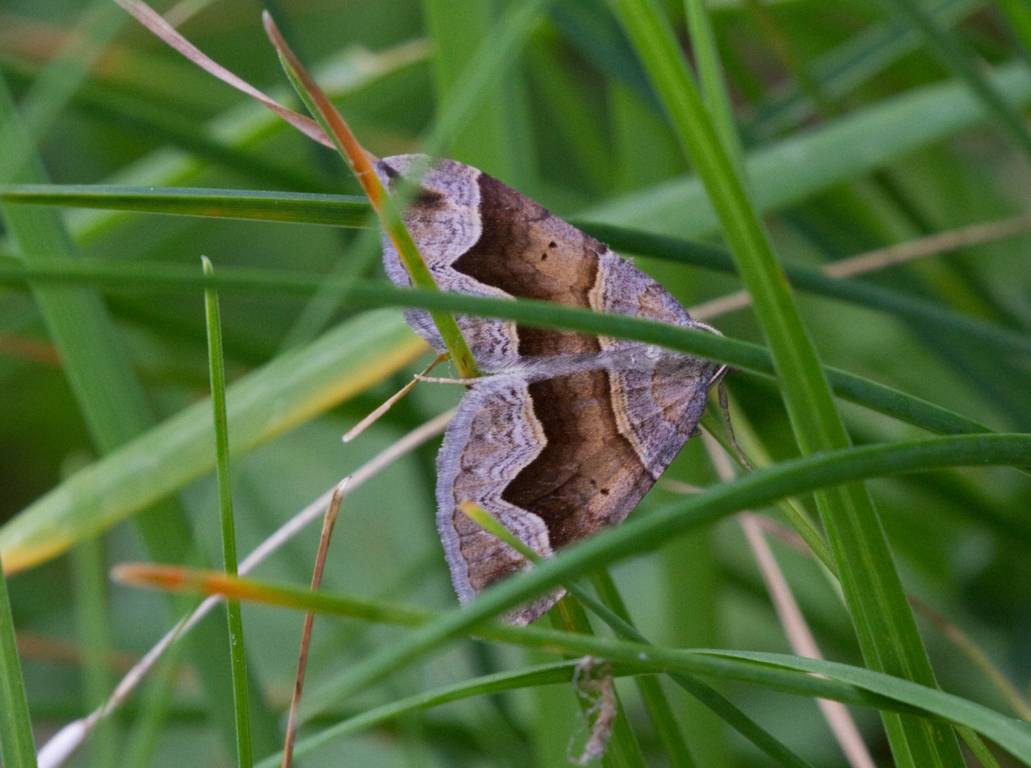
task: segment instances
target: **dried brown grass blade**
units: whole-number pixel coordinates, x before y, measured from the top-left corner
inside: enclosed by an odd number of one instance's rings
[[[297,713],[303,689],[315,613],[306,612],[303,625],[299,649],[295,684],[291,700],[286,728],[281,768],[290,768],[297,731]],[[345,478],[335,489],[325,513],[311,583],[311,591],[317,591],[321,586],[328,548],[349,479]]]
[[[335,146],[316,122],[283,106],[266,94],[240,78],[210,58],[191,43],[169,23],[166,19],[140,0],[115,0],[115,2],[152,33],[187,59],[220,80],[262,104],[309,138],[334,150]]]

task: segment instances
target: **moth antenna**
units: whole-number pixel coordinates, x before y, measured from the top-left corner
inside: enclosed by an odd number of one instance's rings
[[[721,378],[718,383],[717,388],[719,406],[723,423],[729,443],[737,459],[744,468],[749,471],[754,471],[755,467],[738,443],[733,428],[729,405],[729,395],[725,380]]]
[[[130,14],[143,26],[165,43],[193,63],[215,77],[265,106],[294,128],[313,140],[335,150],[335,145],[318,124],[310,118],[292,111],[216,62],[201,51],[188,40],[166,19],[141,0],[114,0],[117,4]]]
[[[420,374],[416,374],[411,380],[360,421],[342,436],[342,442],[347,443],[352,441],[389,411],[393,405],[408,394],[430,371],[449,357],[448,353],[442,353],[435,358]]]
[[[309,611],[305,615],[300,643],[294,689],[291,700],[285,734],[281,767],[290,768],[297,729],[297,713],[302,693],[314,620],[314,613]],[[317,591],[321,585],[329,543],[347,487],[351,479],[348,475],[334,489],[325,513],[311,581],[311,592]]]

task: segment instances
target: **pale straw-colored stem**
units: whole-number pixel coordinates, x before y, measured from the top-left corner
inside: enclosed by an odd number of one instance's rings
[[[342,436],[342,442],[347,443],[352,441],[389,411],[392,406],[412,391],[417,384],[434,368],[449,357],[446,353],[438,355],[420,374],[413,376],[412,380],[405,385],[376,408],[351,429]]]
[[[1023,215],[949,230],[837,261],[823,267],[822,271],[828,276],[838,278],[852,277],[877,271],[903,263],[989,242],[1012,237],[1031,232],[1031,215]],[[710,319],[748,307],[751,302],[749,295],[742,290],[701,303],[690,309],[691,317],[697,320]]]

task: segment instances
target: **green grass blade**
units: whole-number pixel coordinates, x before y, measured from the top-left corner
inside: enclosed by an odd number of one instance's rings
[[[463,83],[469,62],[474,58],[483,42],[489,39],[495,23],[494,3],[456,4],[447,0],[422,0],[423,15],[430,37],[434,42],[433,65],[434,85],[438,104],[445,108],[447,95]],[[496,176],[514,181],[523,174],[516,154],[515,123],[512,112],[511,83],[503,83],[501,87],[492,89],[478,96],[476,105],[465,119],[460,129],[440,153],[481,169]]]
[[[83,709],[88,712],[101,705],[111,692],[111,681],[107,667],[112,646],[110,634],[111,616],[106,593],[107,578],[103,537],[82,540],[71,552],[71,565],[76,595],[76,626],[79,646],[82,650],[83,660],[81,676],[83,693]],[[117,765],[116,723],[109,721],[98,725],[89,750],[90,764],[101,768]]]
[[[734,163],[742,162],[743,153],[731,103],[724,82],[724,78],[718,50],[705,0],[685,0],[685,7],[691,44],[704,102],[716,129]]]
[[[593,654],[627,664],[634,672],[647,673],[671,670],[746,682],[782,692],[806,696],[818,696],[848,703],[893,709],[898,705],[879,695],[868,695],[854,686],[781,669],[760,667],[748,660],[708,658],[720,652],[673,649],[537,627],[518,627],[485,620],[466,631],[473,637],[541,649],[556,654]],[[322,591],[313,593],[296,586],[226,576],[220,572],[155,565],[130,563],[115,568],[114,577],[128,583],[196,594],[230,596],[253,603],[351,618],[370,622],[418,628],[446,618],[450,613],[432,612],[422,608]],[[323,711],[337,695],[332,686],[319,691],[321,702],[312,706],[313,711]]]
[[[883,72],[890,65],[919,46],[921,41],[919,33],[909,24],[900,19],[894,18],[869,27],[816,59],[812,67],[813,77],[821,92],[834,99],[840,99]],[[748,125],[749,135],[761,139],[796,126],[814,114],[817,106],[793,80],[783,88],[775,88],[758,107]],[[954,24],[983,4],[985,0],[940,0],[936,5],[928,5],[928,12],[946,26]]]
[[[60,353],[61,363],[93,442],[101,453],[110,453],[153,425],[155,420],[144,391],[128,359],[122,341],[99,296],[87,287],[38,287],[32,292],[49,334]],[[62,222],[55,212],[29,209],[23,206],[1,205],[0,212],[24,263],[31,263],[40,253],[57,253],[74,260],[76,251]],[[186,514],[175,500],[166,500],[135,521],[145,544],[151,555],[164,561],[183,562],[198,557],[203,550],[195,544]],[[231,723],[221,718],[215,700],[220,699],[223,686],[228,686],[224,668],[219,666],[219,653],[228,654],[215,622],[206,622],[199,635],[204,652],[197,649],[193,660],[203,672],[205,691],[213,699],[212,715],[232,744]],[[45,183],[45,172],[22,125],[5,83],[0,78],[0,126],[8,140],[7,149],[28,158],[17,177],[3,181]],[[263,708],[260,713],[266,722],[271,721]],[[262,735],[263,747],[270,745]]]
[[[1025,58],[1031,65],[1031,8],[1021,0],[996,0],[997,5],[1008,23],[1013,34],[1020,45]]]
[[[438,289],[435,280],[409,232],[401,214],[401,208],[381,182],[374,168],[374,160],[361,145],[342,116],[291,50],[266,11],[263,17],[266,31],[278,55],[284,72],[309,112],[317,121],[359,181],[386,234],[392,242],[414,286],[431,291]],[[478,366],[454,317],[446,312],[437,311],[429,313],[445,347],[462,378],[474,378],[480,375]]]
[[[597,313],[593,311],[532,300],[504,300],[448,293],[398,289],[378,281],[348,280],[345,285],[353,305],[374,307],[389,306],[442,309],[449,311],[509,319],[535,327],[564,329],[637,340],[720,361],[765,377],[773,377],[774,366],[766,349],[747,342],[626,316]],[[273,287],[281,293],[307,295],[326,284],[321,277],[247,269],[225,270],[208,282],[191,271],[174,265],[115,265],[54,259],[44,267],[40,262],[30,267],[0,264],[0,283],[20,284],[24,280],[103,284],[125,288],[129,285],[199,287],[215,283],[221,290],[266,291]],[[836,393],[841,397],[938,434],[956,434],[991,431],[983,424],[937,405],[836,368],[827,367],[827,375]]]
[[[0,756],[4,765],[10,768],[36,768],[36,759],[31,720],[25,692],[6,578],[0,569]]]
[[[810,764],[756,723],[715,689],[693,676],[682,672],[674,672],[669,675],[673,681],[780,765],[802,768]],[[661,738],[667,746],[667,752],[682,762],[674,764],[693,764],[685,745],[681,745],[679,729],[675,719],[666,710],[666,702],[657,681],[651,681],[650,685],[639,679],[642,695],[649,708]],[[605,604],[625,622],[629,622],[629,614],[608,572],[602,572],[594,578],[595,587]],[[613,627],[621,637],[639,642],[646,642],[631,624],[629,632]]]
[[[205,292],[205,313],[207,332],[213,425],[215,440],[215,463],[221,525],[221,533],[224,569],[228,575],[237,575],[236,535],[233,515],[232,492],[229,464],[229,433],[226,400],[226,386],[220,312],[217,290],[209,287]],[[229,600],[225,602],[227,620],[233,688],[233,700],[236,728],[237,765],[248,768],[253,764],[248,683],[244,631],[239,601]],[[202,258],[204,275],[213,274],[212,263],[206,258]]]
[[[547,561],[536,568],[498,584],[459,611],[449,612],[388,647],[382,647],[348,670],[337,682],[335,696],[346,696],[355,693],[430,652],[509,609],[557,585],[628,556],[638,555],[667,543],[670,538],[746,508],[758,508],[782,497],[872,477],[960,465],[1024,465],[1031,462],[1031,438],[1025,435],[951,437],[848,449],[807,456],[744,476],[702,494],[693,495],[661,507],[645,518],[633,519],[616,528],[609,529]],[[292,607],[312,607],[321,596],[294,590],[280,604]],[[638,661],[653,661],[649,647],[639,647]],[[395,618],[402,623],[415,624],[420,619],[407,614]],[[297,602],[300,594],[308,602]]]
[[[340,680],[334,695],[350,695],[473,629],[485,637],[510,641],[534,632],[555,639],[541,630],[485,624],[486,620],[538,594],[605,564],[661,546],[675,536],[745,508],[764,506],[772,500],[835,484],[883,475],[928,470],[949,465],[1027,464],[1031,459],[1031,438],[1023,434],[948,438],[856,448],[805,457],[765,469],[661,507],[647,517],[634,519],[567,550],[520,576],[506,580],[461,609],[440,615],[391,645],[380,648],[352,668]],[[905,702],[978,729],[1016,755],[1031,754],[1031,733],[1027,725],[960,698],[904,680],[866,670],[850,677],[848,683],[868,687],[872,678],[893,683],[876,691],[877,695],[906,696]],[[383,604],[346,600],[301,589],[262,585],[261,600],[300,610],[335,610],[347,615],[416,626],[429,618],[423,611],[396,610]],[[551,646],[557,652],[589,653],[614,660],[645,664],[705,655],[569,634]],[[181,568],[172,581],[157,581],[219,593],[226,580],[217,574],[204,574],[202,582],[183,581]],[[827,682],[806,676],[807,695],[815,694],[848,702],[858,701],[838,688],[821,688]],[[225,587],[234,597],[259,599],[258,589]],[[757,667],[747,681],[771,680]],[[707,668],[684,666],[679,669],[694,673],[720,668],[716,665]],[[787,690],[784,678],[776,678],[780,689]],[[795,663],[810,663],[793,657],[783,657]],[[919,704],[910,698],[919,690]],[[976,723],[967,722],[973,712]]]
[[[799,768],[806,768],[810,765],[754,722],[728,700],[709,686],[693,677],[680,673],[671,673],[672,680],[690,695],[696,698],[779,764]],[[607,571],[599,571],[593,578],[594,585],[601,598],[600,602],[576,582],[562,583],[567,591],[611,628],[621,638],[644,644],[651,645],[632,623],[624,602]],[[694,765],[695,761],[688,752],[661,688],[655,680],[643,678],[636,681],[642,697],[674,765]],[[510,546],[536,566],[542,562],[541,558],[482,508],[470,503],[463,505],[462,511],[482,528]]]
[[[981,72],[978,64],[973,61],[970,53],[953,34],[943,27],[915,0],[880,0],[882,5],[903,17],[921,33],[928,47],[934,52],[945,67],[964,83],[983,105],[986,113],[992,116],[1025,154],[1031,156],[1031,136],[1020,113],[1012,108],[1005,98]]]
[[[651,719],[654,728],[665,750],[671,765],[691,767],[697,765],[680,731],[680,727],[658,679],[642,675],[635,680],[641,696]],[[626,627],[633,628],[629,613],[615,583],[607,571],[602,571],[595,575],[592,580],[595,588],[604,606],[611,610],[622,623],[619,629],[611,624],[612,628],[622,637],[628,637],[624,632]]]
[[[14,204],[48,205],[171,215],[326,225],[342,227],[367,227],[371,211],[367,200],[360,196],[317,193],[271,192],[251,190],[199,188],[165,188],[95,185],[12,184],[0,186],[0,199]]]
[[[811,338],[805,328],[762,225],[741,182],[706,113],[673,34],[650,0],[617,0],[616,9],[673,122],[685,152],[704,183],[741,276],[753,300],[755,313],[774,358],[781,390],[797,442],[803,454],[846,448],[850,443]],[[876,669],[934,686],[935,678],[907,602],[877,512],[865,487],[858,483],[818,492],[816,499],[837,563],[848,606],[866,662]],[[939,725],[904,716],[886,715],[884,721],[896,760],[907,766],[963,766],[955,735]]]
[[[971,729],[966,727],[957,727],[956,730],[960,737],[983,768],[1002,768],[988,747],[977,733]]]
[[[7,568],[18,570],[57,555],[73,543],[123,520],[214,468],[215,457],[210,404],[201,401],[175,415],[116,452],[87,467],[33,503],[0,529],[0,546]],[[411,334],[395,312],[372,312],[337,327],[306,348],[284,354],[230,386],[227,393],[233,455],[267,441],[388,376],[423,352],[425,344]]]
[[[294,755],[301,758],[344,738],[358,734],[409,713],[422,711],[448,703],[480,696],[488,696],[506,691],[572,681],[575,673],[576,661],[564,661],[555,663],[538,665],[509,672],[504,672],[468,679],[455,684],[441,687],[365,710],[359,714],[328,726],[316,733],[297,742]],[[258,763],[255,768],[276,768],[279,764],[279,755],[273,755]],[[625,674],[624,669],[614,668],[612,673],[618,675]]]
[[[699,652],[719,657],[752,660],[759,664],[823,675],[908,704],[964,725],[997,741],[1011,751],[1025,764],[1031,764],[1031,725],[1018,719],[1001,716],[978,704],[910,681],[877,673],[867,669],[829,661],[771,653],[715,650]],[[943,704],[947,699],[949,703],[947,709]]]
[[[988,116],[981,103],[960,82],[921,87],[895,97],[890,97],[813,130],[781,140],[774,145],[753,151],[746,159],[746,171],[757,208],[763,212],[783,208],[837,184],[856,179],[889,162],[981,122]],[[671,180],[644,191],[628,194],[585,212],[582,217],[598,222],[626,225],[653,232],[700,238],[716,231],[719,222],[699,177]],[[1031,103],[1031,74],[1023,62],[995,69],[989,76],[990,81],[1017,109]]]
[[[72,185],[0,185],[0,200],[38,205],[64,205],[235,219],[355,226],[366,226],[368,207],[360,198],[338,195],[230,190],[166,189]],[[831,278],[812,268],[788,265],[784,269],[793,287],[890,313],[920,323],[936,333],[953,337],[969,349],[991,346],[1004,361],[1031,353],[1031,341],[1024,335],[946,310],[930,302],[859,280]],[[620,252],[680,262],[726,272],[734,272],[733,259],[721,248],[587,221],[582,227]]]
[[[0,144],[8,148],[0,162],[0,180],[18,176],[26,163],[34,163],[34,145],[48,131],[89,73],[90,68],[100,55],[106,45],[118,32],[124,21],[124,16],[106,0],[94,0],[86,9],[78,25],[77,35],[72,36],[69,44],[34,80],[22,106],[22,117],[26,131],[31,140],[25,141],[6,134],[18,130],[14,125],[0,125]]]

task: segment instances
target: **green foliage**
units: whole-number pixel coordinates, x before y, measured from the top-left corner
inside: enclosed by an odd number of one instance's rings
[[[222,335],[220,307],[216,288],[209,288],[204,293],[213,426],[215,434],[215,466],[219,505],[223,566],[227,574],[236,576],[238,569],[235,521],[233,511],[227,407],[226,402],[226,379]],[[226,601],[226,614],[233,688],[233,704],[235,725],[237,765],[241,768],[250,768],[253,762],[246,652],[241,610],[238,601]],[[210,275],[214,270],[211,261],[206,257],[202,257],[203,274]]]
[[[726,379],[741,409],[739,437],[771,466],[721,483],[696,439],[664,477],[705,489],[687,497],[660,483],[627,522],[510,580],[458,611],[434,534],[433,447],[400,458],[345,499],[322,591],[309,593],[314,531],[282,546],[241,594],[242,612],[249,680],[231,673],[225,620],[206,621],[76,756],[75,765],[110,765],[124,747],[151,766],[226,763],[234,748],[234,719],[252,724],[254,763],[276,765],[303,607],[318,611],[296,755],[304,765],[562,765],[584,736],[577,662],[588,654],[617,677],[619,710],[606,764],[691,766],[849,765],[813,700],[847,703],[877,764],[962,766],[956,733],[979,765],[1031,764],[1026,697],[1031,531],[1027,234],[1018,233],[1028,206],[1029,17],[1019,0],[885,0],[880,4],[685,0],[476,0],[474,11],[446,0],[271,5],[276,20],[364,145],[380,156],[423,150],[475,163],[565,216],[655,274],[686,306],[746,287],[752,306],[710,321],[724,336],[542,304],[392,288],[377,269],[371,210],[338,160],[143,34],[105,0],[78,16],[75,5],[8,0],[0,49],[0,380],[6,400],[0,425],[0,555],[9,573],[0,582],[0,755],[5,766],[34,765],[33,743],[90,707],[193,603],[101,584],[110,564],[145,559],[186,567],[220,560],[218,509],[230,510],[241,557],[333,483],[457,401],[458,389],[424,383],[358,439],[342,447],[338,437],[414,373],[426,348],[403,324],[400,307],[480,314],[655,343],[733,365]],[[282,101],[292,98],[253,6],[218,2],[180,27],[206,53]],[[784,543],[773,549],[827,662],[795,654],[732,515],[749,508],[782,525],[801,522],[822,563]],[[496,616],[555,585],[566,585],[590,613],[562,629],[502,627]],[[941,253],[841,280],[821,270],[845,257],[939,232],[947,242]],[[1017,220],[998,242],[947,234],[974,223]],[[222,315],[206,328],[204,296],[217,291]],[[205,253],[219,268],[206,276],[195,265]],[[249,686],[250,707],[233,702]]]

